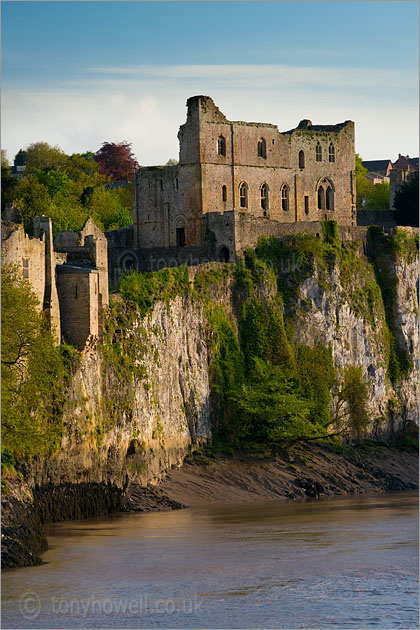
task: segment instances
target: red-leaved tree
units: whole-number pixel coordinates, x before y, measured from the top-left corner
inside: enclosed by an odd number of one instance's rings
[[[99,150],[95,153],[95,159],[98,163],[100,171],[104,174],[109,176],[114,181],[120,181],[122,180],[131,181],[134,171],[140,167],[131,149],[131,143],[125,142],[118,143],[108,142],[104,142]]]

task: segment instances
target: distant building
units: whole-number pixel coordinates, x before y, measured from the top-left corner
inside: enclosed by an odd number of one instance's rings
[[[390,173],[390,207],[394,208],[394,201],[396,192],[400,189],[401,185],[419,171],[419,158],[412,158],[399,154],[397,160],[392,165],[392,169]]]
[[[383,176],[388,177],[390,172],[392,169],[392,164],[391,160],[372,160],[368,161],[362,161],[362,166],[366,168],[369,172],[376,173]]]

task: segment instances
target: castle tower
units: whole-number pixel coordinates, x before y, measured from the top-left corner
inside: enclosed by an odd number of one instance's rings
[[[61,342],[60,312],[58,296],[56,284],[55,265],[55,259],[53,245],[52,222],[50,218],[43,216],[38,216],[34,218],[34,237],[43,240],[45,245],[45,286],[43,304],[43,309],[46,314],[57,343]]]

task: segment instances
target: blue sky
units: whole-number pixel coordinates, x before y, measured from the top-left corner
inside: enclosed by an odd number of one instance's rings
[[[18,149],[40,139],[60,146],[67,152],[97,150],[103,141],[131,141],[140,164],[162,163],[178,155],[177,130],[185,120],[185,101],[189,96],[201,93],[210,95],[229,119],[273,122],[283,131],[296,126],[301,118],[309,118],[315,123],[336,123],[350,118],[356,122],[356,149],[365,159],[396,158],[399,152],[418,156],[418,3],[401,0],[394,2],[286,2],[2,2],[2,144],[11,159]]]

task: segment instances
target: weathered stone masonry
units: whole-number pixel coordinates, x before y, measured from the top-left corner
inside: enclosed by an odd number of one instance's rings
[[[348,121],[335,125],[314,125],[308,120],[302,120],[297,128],[281,133],[275,125],[262,123],[233,122],[226,119],[208,96],[195,96],[187,100],[187,122],[180,127],[178,136],[180,144],[179,162],[177,166],[139,168],[134,179],[134,250],[145,250],[190,247],[211,247],[217,259],[232,260],[245,247],[255,244],[259,234],[254,232],[250,240],[237,232],[238,226],[234,218],[224,218],[227,213],[242,213],[247,217],[260,219],[268,227],[262,231],[276,233],[275,223],[287,224],[335,219],[342,226],[356,225],[355,203],[354,122]]]
[[[2,221],[2,262],[17,267],[29,282],[39,301],[39,309],[45,312],[58,342],[72,343],[82,350],[88,340],[102,338],[103,307],[108,305],[108,264],[107,239],[89,216],[79,236],[73,232],[60,232],[53,240],[51,219],[43,216],[34,218],[34,233],[32,238],[25,233],[22,223],[7,221]]]

